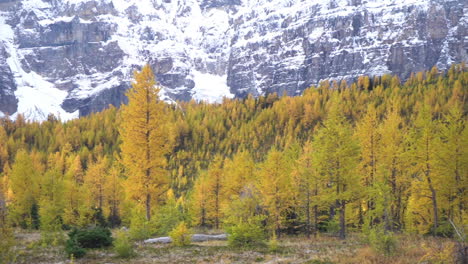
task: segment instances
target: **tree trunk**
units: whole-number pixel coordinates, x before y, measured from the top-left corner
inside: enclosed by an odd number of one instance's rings
[[[384,221],[385,229],[386,231],[390,231],[392,230],[391,221],[391,214],[389,212],[389,207],[387,194],[385,194],[384,203]]]
[[[150,116],[150,111],[149,107],[151,98],[149,94],[149,89],[146,89],[146,126],[147,130],[145,134],[146,146],[146,163],[150,163],[149,162],[151,158],[150,151],[150,135],[151,131],[149,130]],[[147,192],[146,199],[146,215],[147,221],[151,221],[151,195]],[[146,168],[146,181],[149,181],[151,175],[149,167],[147,170]]]
[[[277,238],[280,238],[281,234],[280,220],[278,216],[276,218],[276,232]]]
[[[341,200],[340,205],[341,205],[340,214],[340,229],[339,236],[341,239],[345,239],[346,237],[346,232],[345,227],[346,229],[345,216],[345,206],[346,204],[344,200]]]
[[[433,219],[434,223],[433,230],[433,235],[436,236],[436,232],[438,227],[438,208],[436,196],[436,192],[432,187],[431,189],[431,195],[433,207]]]
[[[438,209],[437,202],[436,191],[433,186],[431,176],[431,170],[430,157],[429,153],[430,153],[429,143],[429,139],[430,138],[426,137],[426,166],[425,175],[428,182],[428,185],[431,192],[431,197],[433,208],[433,222],[434,220],[433,227],[433,233],[434,237],[436,234],[436,230],[438,227]]]
[[[206,219],[205,215],[206,213],[204,205],[203,206],[201,214],[201,226],[204,227],[206,226]]]
[[[318,231],[318,207],[316,204],[314,207],[314,237],[317,237]]]
[[[311,225],[310,208],[310,191],[308,187],[307,191],[307,195],[306,210],[306,228],[307,238],[309,238],[310,240],[311,234]]]
[[[149,222],[151,219],[151,195],[149,194],[147,194],[146,199],[146,217]]]
[[[220,208],[219,203],[219,196],[220,188],[219,179],[219,175],[217,175],[217,177],[215,189],[215,210],[216,214],[215,219],[215,228],[218,229],[219,229],[219,212]]]
[[[400,209],[400,203],[401,195],[397,193],[397,185],[396,178],[397,174],[396,163],[396,159],[397,158],[393,157],[392,162],[391,177],[390,181],[391,189],[390,200],[389,204],[390,210],[390,215],[391,221],[390,223],[392,231],[396,226],[401,226],[401,222],[399,218],[398,210]],[[394,201],[395,203],[395,197],[398,197],[395,205]]]
[[[315,204],[314,207],[314,237],[317,237],[318,231],[318,205]],[[318,192],[318,184],[315,185],[315,190],[314,194],[317,200]]]

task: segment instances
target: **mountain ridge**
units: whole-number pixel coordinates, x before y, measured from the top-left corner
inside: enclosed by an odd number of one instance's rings
[[[452,64],[467,61],[468,39],[468,4],[463,0],[445,1],[404,1],[359,0],[301,1],[279,0],[268,1],[238,0],[121,1],[113,0],[0,0],[0,113],[26,113],[32,119],[45,119],[49,113],[59,114],[65,120],[105,109],[110,103],[117,106],[126,101],[124,93],[129,88],[133,70],[148,62],[153,66],[158,80],[164,88],[162,97],[185,101],[192,99],[218,102],[224,97],[244,97],[249,94],[260,95],[276,92],[280,94],[299,95],[303,90],[324,80],[351,80],[361,75],[378,75],[393,73],[404,79],[412,72],[427,70],[435,66],[445,70]]]

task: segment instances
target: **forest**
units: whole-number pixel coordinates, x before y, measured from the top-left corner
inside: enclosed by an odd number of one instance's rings
[[[413,74],[404,82],[396,76],[360,77],[354,83],[326,81],[296,97],[275,94],[241,99],[225,99],[222,103],[212,104],[197,101],[166,103],[158,98],[160,88],[149,65],[135,72],[135,80],[127,93],[128,103],[118,108],[111,106],[105,111],[65,122],[52,115],[44,122],[31,121],[20,115],[14,120],[0,119],[0,224],[2,236],[0,247],[16,244],[14,233],[20,230],[38,230],[46,244],[62,242],[64,231],[95,226],[117,229],[126,227],[129,241],[138,241],[192,228],[199,230],[220,230],[228,233],[234,243],[254,243],[258,240],[274,241],[293,236],[301,236],[312,240],[326,234],[342,239],[357,233],[377,235],[380,239],[397,234],[412,234],[465,240],[468,221],[468,130],[466,125],[468,109],[468,70],[464,63],[443,71],[437,69]]]

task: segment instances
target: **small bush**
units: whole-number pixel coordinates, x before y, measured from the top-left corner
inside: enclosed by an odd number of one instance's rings
[[[185,222],[181,222],[178,226],[169,233],[169,235],[171,238],[174,245],[179,247],[186,246],[190,245],[191,241],[191,235],[192,235]]]
[[[335,234],[339,232],[340,228],[339,222],[335,219],[334,219],[327,222],[326,223],[326,230],[327,232]]]
[[[454,237],[455,231],[451,224],[447,221],[445,222],[441,222],[439,226],[436,229],[436,236],[450,238]]]
[[[368,239],[368,241],[371,247],[378,253],[382,254],[386,256],[390,256],[394,254],[396,252],[397,246],[397,241],[393,233],[387,232],[384,231],[383,228],[374,228],[369,230]]]
[[[80,258],[84,256],[87,248],[98,248],[107,247],[111,245],[113,240],[109,229],[100,227],[93,227],[95,228],[83,229],[74,229],[68,234],[69,238],[66,242],[65,249],[66,253],[68,257]]]
[[[279,248],[279,243],[275,234],[274,234],[272,238],[268,241],[268,250],[271,252],[278,252]]]
[[[230,246],[237,247],[248,247],[263,244],[265,239],[265,234],[264,229],[259,222],[253,221],[254,222],[240,223],[227,228],[228,235],[229,234],[228,238],[228,242]]]
[[[129,258],[135,256],[135,252],[133,248],[133,245],[128,234],[124,231],[120,231],[116,234],[116,238],[114,242],[114,250],[119,257],[124,258]]]
[[[84,248],[99,248],[111,246],[113,241],[110,229],[99,227],[92,228],[79,230],[75,229],[70,232],[69,237],[76,239],[80,246]]]
[[[95,225],[102,227],[107,227],[108,225],[104,216],[103,212],[101,208],[92,208],[93,212],[92,221],[93,221]]]
[[[81,258],[85,256],[86,252],[86,250],[82,247],[81,246],[75,238],[71,238],[67,240],[65,246],[65,251],[67,255],[67,257],[72,258]]]
[[[436,243],[432,245],[423,245],[424,250],[426,253],[421,259],[421,263],[445,264],[448,263],[467,263],[465,262],[456,262],[456,245],[452,241],[447,243]]]
[[[151,227],[154,227],[154,230],[158,236],[165,236],[169,234],[169,232],[176,228],[177,224],[183,221],[187,221],[187,216],[183,212],[182,208],[176,203],[175,199],[170,197],[168,202],[155,214],[151,221]]]
[[[13,232],[13,230],[6,226],[7,225],[2,226],[3,224],[4,223],[0,222],[0,264],[7,263],[13,263],[16,261],[17,253],[15,249],[16,243]]]
[[[148,221],[145,216],[145,212],[140,209],[137,207],[133,210],[132,215],[132,217],[130,221],[130,227],[129,234],[131,239],[134,240],[142,240],[150,238],[156,233],[156,231],[153,225],[153,221]]]

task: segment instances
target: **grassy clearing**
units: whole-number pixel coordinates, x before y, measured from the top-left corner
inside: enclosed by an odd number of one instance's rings
[[[185,247],[176,247],[169,245],[150,245],[139,242],[135,243],[136,256],[129,259],[119,259],[111,248],[89,251],[84,259],[74,260],[74,263],[92,264],[103,263],[111,264],[126,263],[226,263],[297,263],[318,264],[341,263],[377,264],[384,263],[394,264],[437,263],[454,263],[452,259],[454,242],[447,239],[402,235],[398,237],[398,248],[395,255],[387,257],[375,252],[370,246],[364,243],[360,235],[354,234],[344,241],[333,237],[323,236],[309,240],[302,237],[287,237],[279,240],[279,248],[273,252],[269,251],[268,247],[240,248],[229,247],[225,241],[213,241],[193,244]],[[41,245],[39,233],[34,232],[17,232],[16,236],[19,243],[17,263],[72,263],[66,257],[61,246],[54,247]]]

